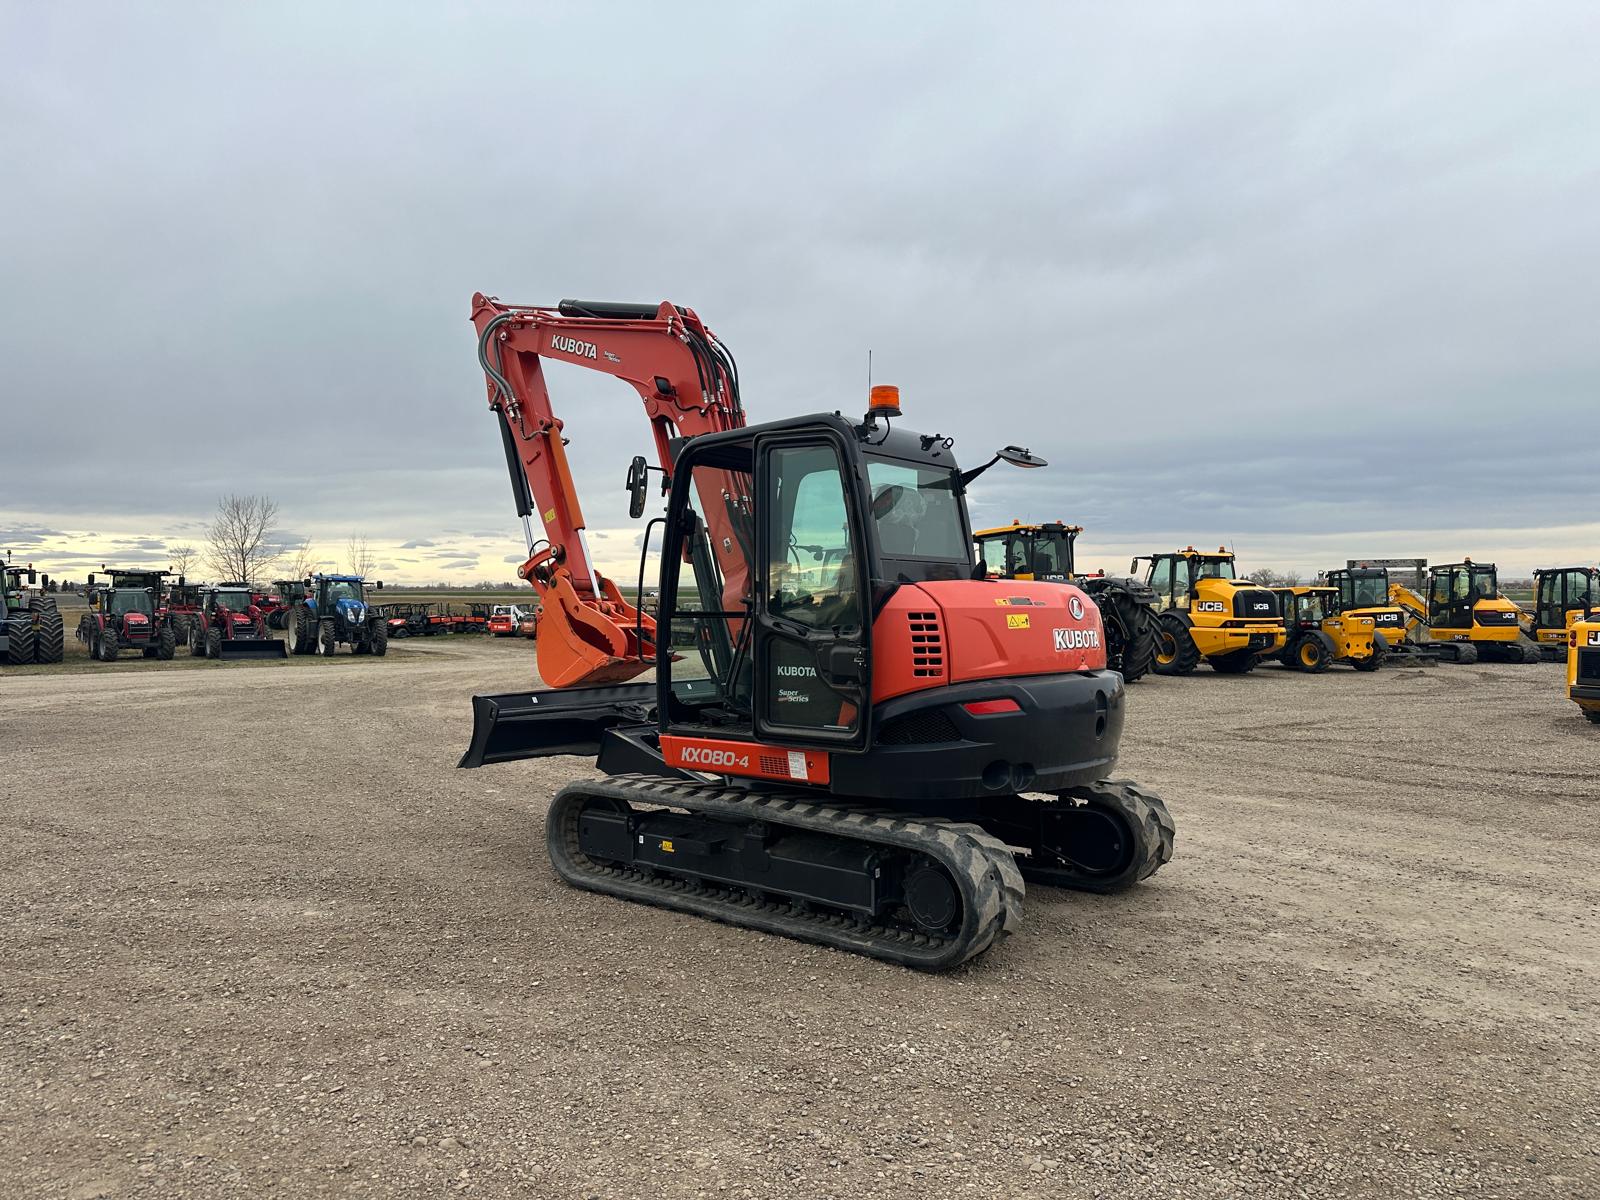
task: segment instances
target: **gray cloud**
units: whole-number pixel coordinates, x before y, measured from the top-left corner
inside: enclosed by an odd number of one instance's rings
[[[1,227],[29,233],[0,243],[0,349],[8,396],[50,397],[49,404],[9,405],[0,524],[72,527],[135,506],[154,536],[199,530],[221,492],[271,492],[288,523],[340,544],[350,527],[421,550],[458,539],[521,545],[466,317],[474,289],[532,303],[573,295],[692,304],[737,353],[753,418],[861,407],[868,348],[879,380],[901,384],[909,424],[952,435],[969,464],[1001,442],[1027,443],[1054,462],[1050,471],[984,477],[973,498],[979,519],[1061,515],[1116,537],[1347,535],[1353,546],[1380,530],[1522,529],[1515,552],[1534,564],[1541,530],[1593,510],[1592,458],[1570,448],[1600,389],[1591,282],[1600,274],[1600,144],[1589,128],[1594,21],[1588,5],[1453,6],[1450,13],[1355,2],[1266,21],[1253,5],[1019,6],[994,22],[971,10],[853,11],[845,38],[834,14],[753,6],[696,22],[676,10],[633,10],[623,37],[599,11],[420,10],[397,22],[364,5],[219,6],[200,24],[131,6],[22,6],[0,51]],[[548,375],[597,547],[628,524],[620,481],[629,455],[654,453],[632,390],[594,374],[554,365]],[[484,118],[484,81],[512,79],[543,94],[585,97],[507,143],[504,123]],[[60,413],[141,414],[99,444]],[[518,201],[530,196],[547,237],[511,236]],[[639,180],[671,177],[675,186],[642,201]],[[85,297],[102,313],[85,354]]]
[[[401,544],[401,549],[412,549],[433,547],[436,544],[432,541],[423,539],[412,539]]]

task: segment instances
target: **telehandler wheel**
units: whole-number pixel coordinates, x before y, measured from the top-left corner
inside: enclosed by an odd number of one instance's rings
[[[1154,669],[1157,674],[1170,675],[1186,675],[1193,672],[1199,664],[1200,655],[1191,635],[1181,618],[1175,614],[1168,613],[1159,615],[1154,660]]]
[[[28,613],[17,612],[4,620],[8,639],[8,648],[5,660],[11,665],[30,665],[35,659],[36,640],[32,620]]]
[[[336,654],[337,644],[333,620],[324,620],[318,622],[318,639],[317,643],[318,651],[321,655],[330,657]]]
[[[369,636],[370,652],[375,656],[386,656],[389,633],[385,622],[379,621],[369,629]]]
[[[1314,631],[1303,634],[1293,645],[1292,650],[1293,665],[1300,671],[1310,673],[1319,673],[1327,671],[1333,662],[1334,649],[1331,640],[1319,632]]]
[[[1350,663],[1356,670],[1369,672],[1378,670],[1383,666],[1388,654],[1388,641],[1381,632],[1375,632],[1373,636],[1373,651],[1371,655],[1360,659],[1349,659]]]
[[[33,661],[41,664],[58,663],[64,660],[64,622],[52,598],[35,596],[31,604],[34,620],[33,628],[34,634]]]
[[[176,635],[171,623],[167,623],[162,626],[156,649],[156,657],[164,662],[173,659],[176,649]]]
[[[1211,657],[1208,661],[1215,672],[1233,675],[1242,675],[1252,671],[1258,660],[1257,652],[1248,649]],[[1327,668],[1302,667],[1303,670],[1321,670]]]
[[[213,659],[220,660],[222,656],[223,641],[221,628],[213,627],[205,632],[205,642],[206,656]]]

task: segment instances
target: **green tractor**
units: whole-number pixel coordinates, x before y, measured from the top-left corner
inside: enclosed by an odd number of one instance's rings
[[[49,587],[49,577],[39,575],[30,564],[26,567],[0,563],[0,664],[20,665],[60,663],[64,654],[64,623],[53,598],[42,590]]]

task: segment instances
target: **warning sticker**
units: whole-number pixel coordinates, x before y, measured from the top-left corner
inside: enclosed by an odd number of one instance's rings
[[[1030,627],[1030,618],[1029,614],[1023,613],[1011,613],[1006,616],[1008,628],[1015,629],[1026,629]]]

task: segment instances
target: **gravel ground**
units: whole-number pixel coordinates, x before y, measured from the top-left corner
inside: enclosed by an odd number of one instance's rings
[[[1178,857],[1145,887],[1111,899],[1032,889],[1022,932],[962,972],[938,978],[567,889],[554,881],[539,847],[547,796],[588,764],[568,759],[456,772],[470,724],[468,694],[524,687],[532,664],[525,644],[398,643],[390,658],[0,675],[0,792],[7,835],[0,874],[0,1195],[56,1197],[419,1195],[595,1197],[1593,1196],[1600,1193],[1596,965],[1600,958],[1600,860],[1592,830],[1600,738],[1563,698],[1556,666],[1413,669],[1153,680],[1135,686],[1121,772],[1161,790],[1179,822]]]

